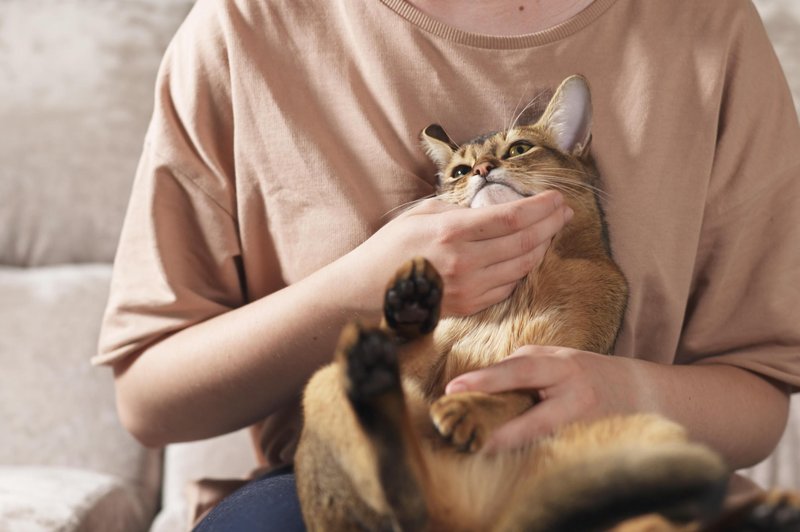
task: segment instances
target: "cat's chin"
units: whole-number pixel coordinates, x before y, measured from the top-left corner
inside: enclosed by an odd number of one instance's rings
[[[470,208],[475,208],[506,203],[525,197],[511,188],[501,184],[493,183],[485,186],[479,190],[470,203]]]

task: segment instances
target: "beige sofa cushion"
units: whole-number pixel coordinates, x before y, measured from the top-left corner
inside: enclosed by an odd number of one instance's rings
[[[0,466],[0,529],[9,532],[135,532],[145,530],[149,519],[148,510],[133,491],[116,477],[94,472],[66,468],[14,467]]]
[[[5,0],[0,3],[0,189],[0,265],[37,265],[78,262],[111,262],[152,105],[155,74],[166,45],[193,3],[189,0],[92,1],[88,0]]]
[[[120,425],[116,413],[112,378],[107,368],[99,369],[91,366],[88,361],[95,351],[101,315],[106,302],[111,267],[107,265],[82,265],[26,269],[0,267],[0,322],[3,332],[0,337],[0,424],[2,431],[0,450],[0,465],[35,466],[59,466],[84,469],[108,474],[134,489],[150,514],[156,505],[159,476],[159,454],[144,450]]]

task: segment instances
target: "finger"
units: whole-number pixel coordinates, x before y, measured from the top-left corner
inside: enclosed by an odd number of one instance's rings
[[[458,391],[478,391],[486,393],[496,393],[517,390],[534,390],[552,387],[565,379],[572,371],[570,364],[565,358],[551,355],[556,354],[558,348],[538,346],[526,346],[518,354],[510,356],[495,364],[486,368],[464,374],[452,380],[447,386],[445,391],[449,394]]]
[[[446,301],[444,305],[448,307],[443,310],[444,315],[468,316],[485,309],[492,305],[504,300],[510,296],[517,284],[517,279],[504,285],[495,286],[482,294],[466,308],[448,306]],[[447,291],[444,298],[447,299]]]
[[[496,238],[517,232],[549,216],[563,205],[563,196],[555,191],[549,190],[529,197],[503,204],[465,210],[458,213],[459,218],[458,222],[451,222],[455,225],[450,228],[465,240],[478,241]]]
[[[484,446],[484,450],[489,453],[493,453],[504,450],[518,448],[531,443],[541,438],[552,434],[560,427],[575,420],[575,414],[571,409],[569,401],[565,399],[554,399],[539,403],[522,414],[496,429],[491,435]]]
[[[567,206],[554,211],[547,217],[516,232],[496,238],[487,240],[470,242],[466,250],[467,253],[473,253],[483,259],[487,265],[492,265],[523,257],[535,249],[544,246],[544,248],[540,251],[542,255],[552,239],[564,226],[570,220],[571,212]]]
[[[493,264],[477,272],[476,271],[474,284],[480,286],[487,286],[485,296],[490,297],[497,293],[497,287],[509,287],[513,290],[517,283],[540,264],[550,244],[546,243],[523,255],[500,263]],[[505,297],[492,301],[496,303],[502,301]],[[510,295],[511,289],[504,296]]]

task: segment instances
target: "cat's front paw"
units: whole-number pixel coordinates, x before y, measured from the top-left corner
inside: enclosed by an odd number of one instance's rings
[[[531,407],[535,401],[533,395],[516,392],[507,392],[496,394],[489,394],[478,392],[461,392],[443,396],[436,400],[430,408],[430,417],[436,429],[442,437],[458,450],[464,452],[476,452],[482,448],[490,435],[495,429],[519,415]]]
[[[468,393],[457,393],[440,397],[430,408],[430,417],[439,434],[460,452],[475,452],[481,449],[489,433],[489,429],[486,417],[486,410],[478,394]]]
[[[413,339],[431,332],[435,327],[439,319],[443,290],[441,277],[430,262],[423,258],[417,257],[405,263],[398,270],[386,290],[384,300],[384,316],[387,325],[401,337],[407,339]]]

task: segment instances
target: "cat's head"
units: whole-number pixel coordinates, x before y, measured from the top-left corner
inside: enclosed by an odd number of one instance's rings
[[[508,130],[483,136],[460,146],[453,142],[441,126],[434,124],[426,128],[421,134],[424,149],[439,169],[437,193],[441,200],[461,205],[474,207],[502,203],[541,192],[548,189],[589,191],[592,177],[586,172],[591,134],[592,109],[589,88],[585,79],[580,76],[572,76],[563,81],[554,94],[542,116],[535,124],[515,126]]]

